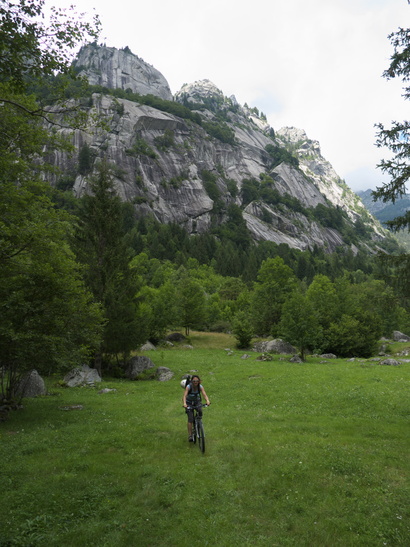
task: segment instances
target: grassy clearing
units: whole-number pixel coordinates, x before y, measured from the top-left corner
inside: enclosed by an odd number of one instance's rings
[[[170,382],[131,382],[116,380],[105,381],[101,387],[115,388],[117,392],[102,394],[91,388],[64,389],[50,378],[50,396],[25,401],[24,409],[12,414],[9,421],[0,425],[1,486],[0,511],[0,545],[111,546],[273,545],[284,546],[389,546],[410,544],[409,429],[409,396],[410,364],[397,367],[380,366],[370,362],[337,360],[324,363],[312,358],[304,365],[278,360],[270,362],[255,361],[256,353],[244,360],[239,350],[230,355],[221,348],[233,347],[228,338],[217,336],[218,349],[177,349],[152,352],[148,355],[157,365],[170,367],[176,375]],[[198,369],[213,404],[203,412],[208,448],[205,455],[187,441],[186,419],[181,406],[180,375]],[[192,334],[191,343],[198,348],[199,334]],[[82,405],[82,410],[62,410],[73,405]]]

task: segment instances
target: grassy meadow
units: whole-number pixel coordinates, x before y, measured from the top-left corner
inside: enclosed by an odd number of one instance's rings
[[[49,396],[24,400],[24,409],[11,413],[8,421],[0,424],[0,546],[233,546],[410,546],[410,400],[409,396],[410,362],[396,367],[379,365],[370,360],[323,360],[311,357],[305,364],[293,364],[277,355],[271,362],[256,361],[257,354],[235,350],[231,356],[224,348],[234,347],[233,339],[222,335],[192,333],[191,342],[195,349],[176,348],[146,352],[156,365],[169,367],[176,375],[168,382],[106,379],[96,388],[62,388],[57,377],[47,379]],[[204,412],[207,452],[202,456],[197,446],[187,442],[186,418],[182,408],[182,389],[179,384],[182,374],[198,370],[212,403]],[[99,394],[100,388],[115,388],[114,392]]]

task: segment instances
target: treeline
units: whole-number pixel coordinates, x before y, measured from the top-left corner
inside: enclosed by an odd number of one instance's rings
[[[107,358],[106,367],[114,356],[126,355],[136,344],[149,339],[155,343],[160,341],[168,329],[184,327],[187,333],[192,329],[234,332],[240,347],[248,347],[254,337],[280,336],[293,343],[304,356],[306,351],[333,352],[340,356],[368,356],[374,353],[380,336],[390,336],[394,329],[408,330],[410,322],[405,300],[387,283],[389,271],[383,262],[361,251],[355,254],[348,248],[340,248],[338,252],[327,254],[320,248],[304,252],[270,242],[255,245],[250,238],[238,207],[232,206],[227,222],[213,232],[191,236],[176,224],[165,225],[148,218],[137,218],[131,205],[120,201],[115,194],[109,168],[107,164],[92,183],[93,195],[78,199],[78,225],[87,227],[80,238],[91,241],[85,252],[77,252],[77,256],[91,274],[88,283],[91,288],[96,278],[121,280],[120,284],[107,291],[112,295],[124,288],[126,279],[132,280],[129,295],[114,312],[108,312],[113,302],[92,289],[99,302],[104,301],[108,321],[103,353]],[[104,260],[95,242],[112,240],[112,250]],[[119,252],[118,262],[113,261],[111,254]],[[105,224],[97,218],[111,220]],[[80,249],[75,239],[74,248]],[[100,233],[94,233],[97,225]],[[121,263],[120,271],[115,267]]]

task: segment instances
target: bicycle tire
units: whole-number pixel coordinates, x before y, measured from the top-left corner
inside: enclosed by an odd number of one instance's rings
[[[203,454],[205,451],[205,435],[203,426],[202,421],[199,421],[198,425],[197,423],[197,432],[199,448]]]
[[[195,445],[197,441],[197,422],[195,418],[194,420],[193,426],[192,430],[193,442]]]

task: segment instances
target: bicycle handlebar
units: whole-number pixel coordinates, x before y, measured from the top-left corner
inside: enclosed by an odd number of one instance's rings
[[[207,407],[210,405],[205,404],[196,406],[187,406],[186,408],[187,410],[191,410],[196,409],[200,407],[203,408],[203,407]]]

